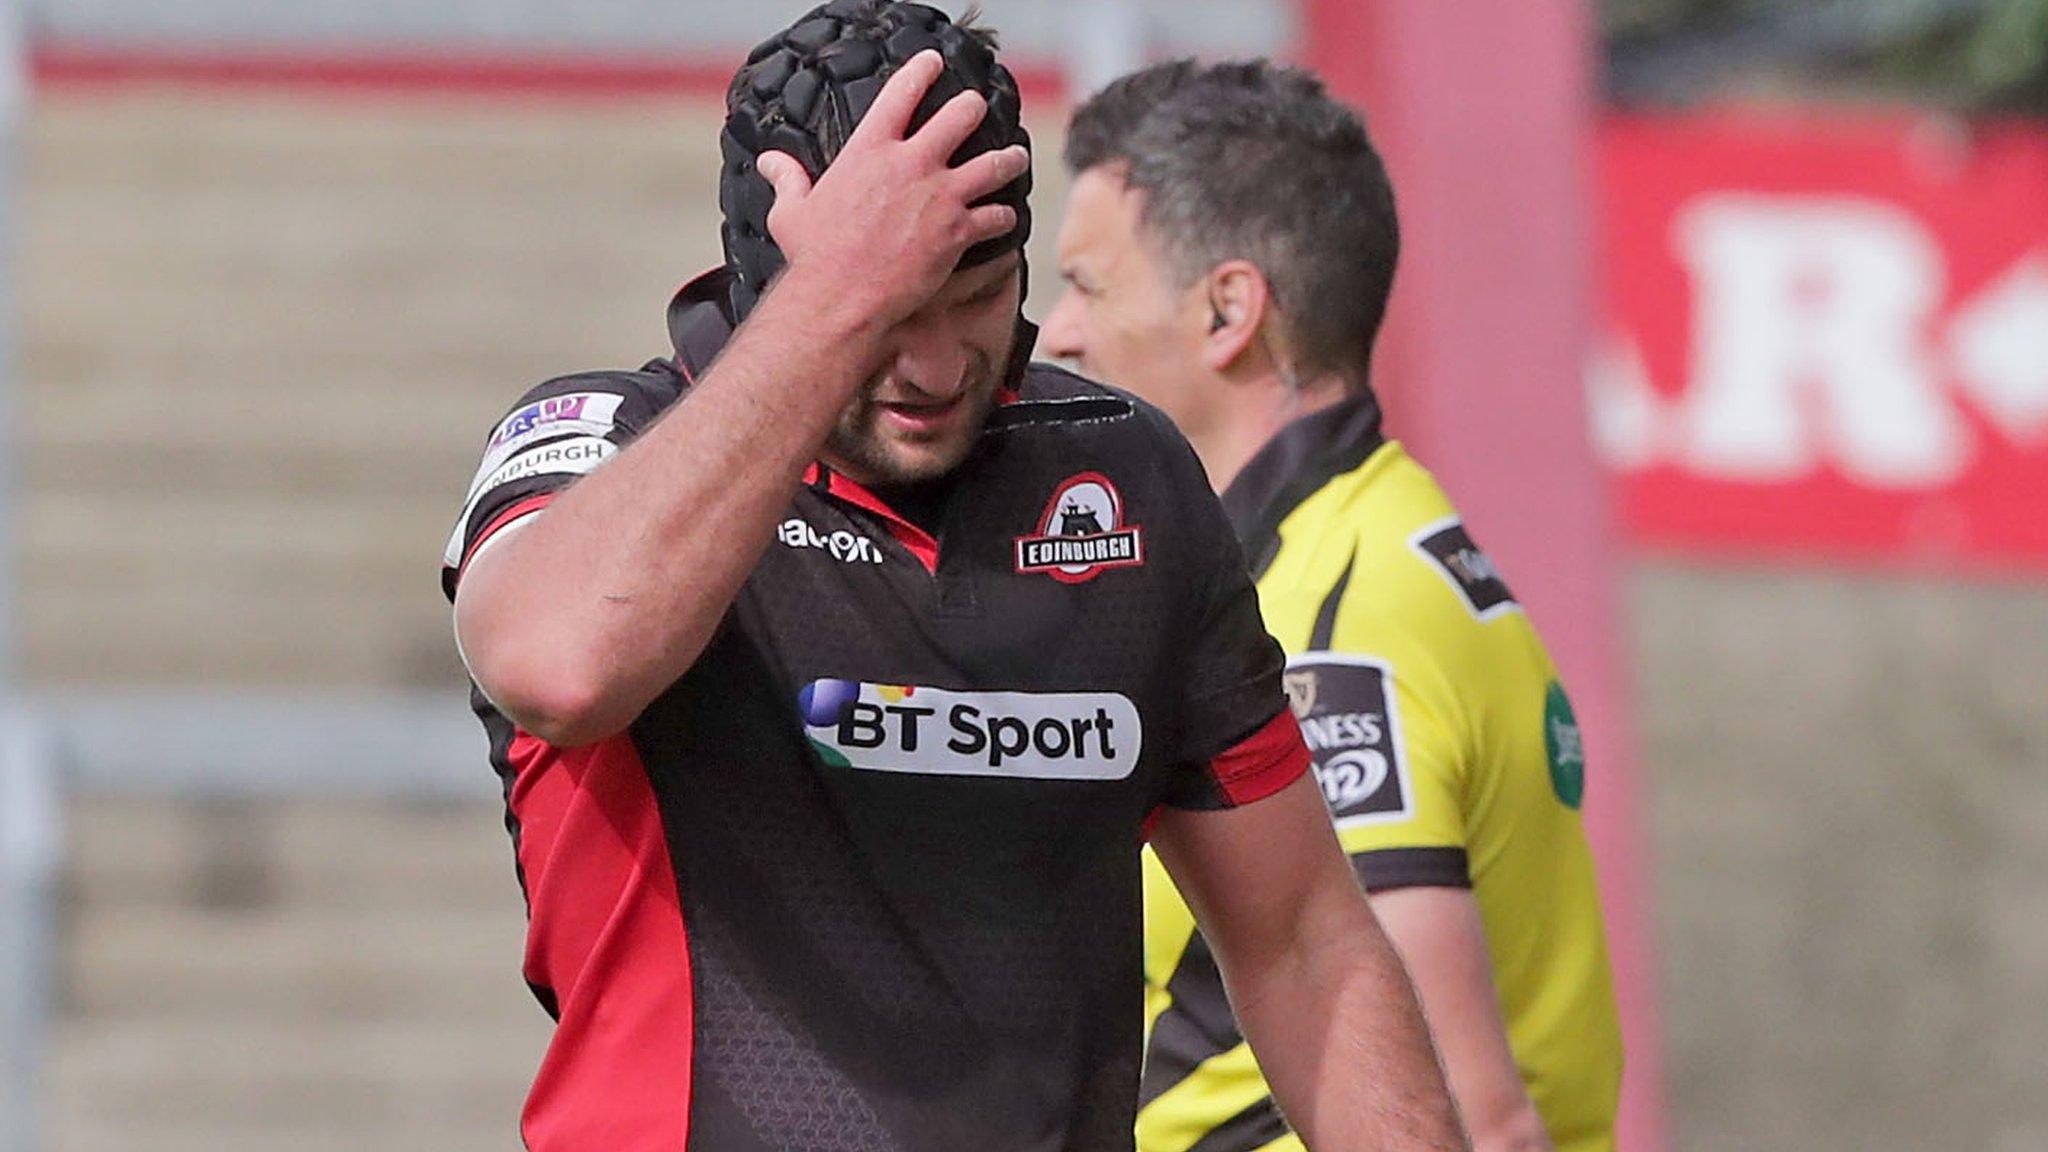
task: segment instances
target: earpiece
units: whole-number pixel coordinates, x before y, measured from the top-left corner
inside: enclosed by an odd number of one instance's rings
[[[1212,304],[1212,320],[1208,331],[1213,334],[1225,327],[1228,321],[1221,310]]]

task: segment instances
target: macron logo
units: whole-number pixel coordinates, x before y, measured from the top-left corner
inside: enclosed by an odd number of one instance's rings
[[[822,550],[841,563],[858,563],[881,564],[885,558],[881,548],[870,538],[848,530],[839,530],[826,534],[820,533],[803,519],[794,516],[778,525],[777,537],[783,545],[793,548]]]

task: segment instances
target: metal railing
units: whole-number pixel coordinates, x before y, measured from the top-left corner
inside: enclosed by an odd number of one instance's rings
[[[43,1059],[47,1047],[50,977],[53,956],[54,892],[60,856],[61,828],[56,765],[48,744],[47,729],[26,704],[0,704],[0,1061],[0,1152],[33,1152],[38,1142]]]

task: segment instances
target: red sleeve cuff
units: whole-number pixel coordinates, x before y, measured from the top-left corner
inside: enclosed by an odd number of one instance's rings
[[[457,568],[458,574],[485,544],[495,535],[513,523],[541,510],[551,502],[555,494],[551,492],[540,494],[517,501],[493,517],[476,535],[463,554],[461,565]]]
[[[1310,768],[1311,757],[1292,712],[1284,708],[1269,721],[1235,746],[1210,761],[1210,771],[1224,797],[1231,806],[1242,806],[1270,796],[1291,784]]]

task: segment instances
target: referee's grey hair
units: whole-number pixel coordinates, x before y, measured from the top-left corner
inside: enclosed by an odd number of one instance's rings
[[[1204,65],[1181,59],[1119,78],[1083,103],[1074,113],[1063,156],[1074,174],[1107,164],[1119,168],[1127,186],[1145,193],[1140,222],[1184,290],[1226,260],[1246,259],[1264,274],[1296,356],[1295,370],[1302,378],[1335,371],[1357,386],[1365,383],[1374,341],[1383,318],[1400,245],[1391,183],[1360,119],[1307,71],[1256,60]]]

